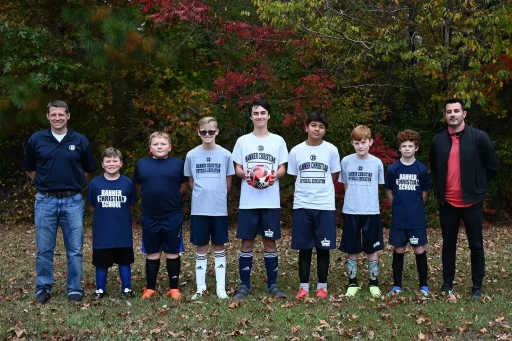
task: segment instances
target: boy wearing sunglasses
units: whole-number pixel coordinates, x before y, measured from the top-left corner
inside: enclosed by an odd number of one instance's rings
[[[228,240],[227,194],[232,184],[232,175],[235,174],[231,153],[222,147],[216,144],[215,139],[219,132],[215,118],[211,117],[204,117],[198,121],[198,134],[202,141],[202,144],[188,152],[185,161],[184,175],[189,178],[189,185],[192,192],[191,223],[190,239],[192,244],[197,245],[196,258],[196,293],[192,296],[192,300],[199,300],[206,292],[207,253],[210,239],[213,245],[215,270],[217,288],[216,293],[220,299],[228,298],[225,287],[226,261],[225,244]]]

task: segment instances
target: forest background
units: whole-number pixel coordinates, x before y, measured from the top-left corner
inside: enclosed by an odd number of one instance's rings
[[[196,121],[209,114],[218,118],[220,130],[217,142],[231,151],[238,137],[251,131],[252,125],[247,114],[247,105],[256,97],[266,98],[273,105],[269,130],[284,137],[289,149],[305,139],[304,118],[310,111],[324,111],[331,122],[325,139],[337,146],[342,157],[353,152],[350,142],[350,132],[357,123],[370,126],[376,138],[371,151],[387,166],[397,159],[396,133],[404,129],[418,130],[422,138],[418,159],[428,164],[428,152],[433,136],[445,128],[443,120],[443,101],[448,97],[462,97],[467,103],[467,123],[490,134],[500,161],[499,175],[491,184],[485,207],[488,221],[510,222],[512,199],[512,142],[510,109],[512,105],[512,2],[507,0],[393,0],[290,0],[134,0],[130,1],[76,0],[3,0],[0,5],[0,190],[0,223],[32,222],[33,191],[22,169],[24,145],[33,132],[47,127],[46,106],[51,100],[62,99],[69,104],[71,112],[70,126],[88,137],[93,145],[97,161],[104,147],[113,146],[122,150],[126,158],[122,172],[131,176],[136,161],[148,154],[148,135],[155,130],[169,131],[173,146],[172,155],[181,158],[200,142],[196,132]],[[291,211],[294,188],[290,177],[281,180],[282,205],[285,212]],[[427,204],[429,226],[438,226],[437,207],[433,198]],[[229,195],[231,215],[235,219],[240,181]],[[383,196],[381,203],[385,223],[389,221],[389,208]],[[338,189],[340,202],[344,194]]]

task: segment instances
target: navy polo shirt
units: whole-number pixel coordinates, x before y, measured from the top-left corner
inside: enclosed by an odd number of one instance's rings
[[[135,167],[134,175],[133,179],[135,184],[141,184],[142,212],[143,216],[154,220],[162,220],[182,212],[182,196],[180,192],[181,184],[189,180],[184,176],[184,161],[174,157],[169,157],[165,159],[156,159],[152,157],[147,157],[138,161]]]
[[[24,171],[36,171],[36,175],[34,185],[38,191],[45,192],[70,191],[80,191],[86,187],[86,181],[84,176],[84,172],[91,173],[95,172],[95,162],[91,145],[85,136],[72,130],[68,127],[67,133],[60,143],[54,136],[50,129],[39,131],[33,134],[28,141],[25,152],[24,161]]]

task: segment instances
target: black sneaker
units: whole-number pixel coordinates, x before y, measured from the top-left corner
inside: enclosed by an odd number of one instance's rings
[[[233,298],[234,301],[240,301],[245,299],[248,295],[252,293],[251,289],[249,288],[245,285],[240,285],[238,289],[237,293]]]
[[[287,298],[287,295],[279,288],[277,284],[273,284],[267,290],[267,292],[275,297],[282,298]]]
[[[480,301],[482,299],[483,291],[482,293],[482,288],[477,287],[473,287],[472,292],[472,300],[478,302],[476,301]]]
[[[43,304],[43,305],[48,303],[51,298],[51,294],[45,290],[42,290],[36,294],[36,298],[35,299],[38,303]]]
[[[71,294],[67,296],[69,301],[74,303],[77,302],[81,302],[83,298],[83,295],[79,294]]]
[[[97,289],[95,292],[95,294],[94,299],[96,300],[100,300],[106,296],[108,294],[102,290],[104,289]]]
[[[451,285],[447,284],[443,284],[440,290],[440,293],[446,295],[444,296],[449,296],[453,294],[453,287]]]
[[[125,288],[123,292],[120,294],[125,298],[131,298],[135,297],[135,295],[131,289],[127,288]]]

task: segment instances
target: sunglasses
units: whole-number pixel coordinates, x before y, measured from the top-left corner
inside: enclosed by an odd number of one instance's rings
[[[199,133],[201,136],[205,136],[207,134],[211,136],[214,136],[216,132],[216,130],[200,130]]]

